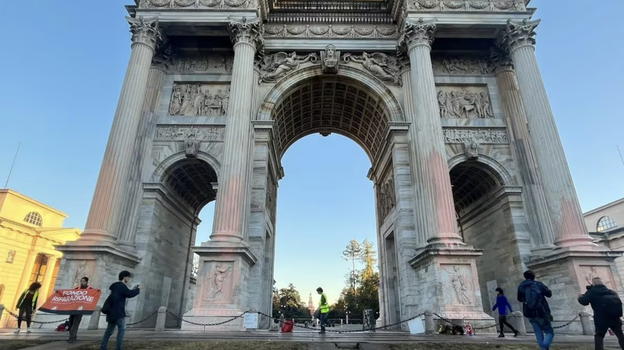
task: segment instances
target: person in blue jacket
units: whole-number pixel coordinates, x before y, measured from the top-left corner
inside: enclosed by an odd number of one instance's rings
[[[507,315],[513,311],[511,306],[508,300],[504,294],[503,289],[499,287],[500,288],[496,288],[497,296],[496,302],[493,307],[492,311],[498,310],[499,316],[499,320],[500,332],[499,337],[504,337],[504,326],[507,325],[514,333],[514,337],[517,337],[518,332],[512,325],[507,322]]]
[[[128,271],[122,271],[119,275],[119,281],[112,284],[109,288],[111,293],[105,302],[102,308],[102,312],[106,314],[107,327],[102,340],[100,350],[107,350],[109,339],[112,335],[116,327],[117,329],[117,338],[116,349],[121,350],[125,331],[125,323],[126,313],[125,309],[126,303],[126,299],[136,297],[140,292],[139,285],[136,285],[133,289],[129,289],[127,285],[131,282],[132,274]]]

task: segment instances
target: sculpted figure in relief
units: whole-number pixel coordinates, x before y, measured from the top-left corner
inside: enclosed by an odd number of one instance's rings
[[[316,61],[317,57],[314,52],[304,56],[300,56],[293,52],[289,54],[282,52],[277,53],[265,56],[260,64],[261,76],[261,82],[273,82],[290,72],[297,69],[303,63],[310,61]]]
[[[320,53],[322,69],[323,73],[337,73],[340,57],[340,51],[335,50],[335,46],[330,44],[326,46],[325,50]]]
[[[175,84],[173,89],[169,111],[170,115],[197,116],[222,116],[226,114],[227,108],[229,101],[229,88],[220,88],[215,92],[211,92],[215,88],[209,84],[199,84],[193,83],[191,84]]]
[[[485,91],[478,92],[464,89],[439,89],[437,96],[441,118],[463,118],[467,119],[475,117],[478,118],[490,118],[494,117],[489,97]]]
[[[345,54],[345,61],[352,61],[360,64],[367,70],[375,76],[385,81],[397,84],[399,83],[399,70],[397,60],[396,58],[389,56],[383,53],[378,52],[370,54],[364,51],[361,56],[358,56],[350,54]]]
[[[211,281],[211,288],[209,292],[209,296],[212,300],[223,294],[224,290],[224,283],[228,276],[230,271],[231,266],[226,266],[221,264],[217,264],[212,272]]]

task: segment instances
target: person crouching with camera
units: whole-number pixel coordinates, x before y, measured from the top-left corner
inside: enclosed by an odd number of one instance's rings
[[[618,294],[614,291],[607,288],[599,277],[592,278],[592,285],[587,286],[587,290],[585,294],[579,296],[578,302],[583,305],[587,305],[591,304],[594,314],[595,333],[594,337],[595,341],[595,350],[604,350],[604,338],[609,328],[617,337],[621,349],[624,349],[624,335],[622,331],[622,304]]]

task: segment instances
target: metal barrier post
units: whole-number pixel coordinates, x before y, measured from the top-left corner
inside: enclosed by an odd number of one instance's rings
[[[164,331],[166,323],[167,308],[166,306],[162,306],[160,307],[159,307],[156,320],[155,331],[160,332]]]
[[[91,315],[90,318],[88,326],[89,331],[90,330],[97,330],[99,327],[99,323],[101,311],[101,307],[97,306]]]
[[[516,312],[512,312],[509,316],[509,320],[512,326],[518,331],[520,335],[526,335],[527,333],[526,326],[522,312],[518,311],[514,311]]]
[[[588,313],[583,311],[579,313],[580,320],[582,328],[583,334],[584,335],[593,335],[594,333],[594,328],[590,318],[591,315]]]
[[[435,333],[435,326],[433,317],[433,313],[430,311],[425,311],[425,334],[429,334],[430,335]]]

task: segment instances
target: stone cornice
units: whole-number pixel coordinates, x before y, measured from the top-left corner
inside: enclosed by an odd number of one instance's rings
[[[157,18],[133,17],[127,17],[130,27],[130,31],[132,34],[132,44],[142,44],[148,46],[154,51],[163,39],[163,36],[159,28],[158,20]]]
[[[458,11],[483,12],[522,12],[527,11],[526,3],[525,0],[408,0],[408,10],[411,10],[421,12],[451,12]]]
[[[528,46],[535,46],[535,30],[541,20],[530,21],[526,19],[518,22],[509,20],[504,31],[499,38],[498,42],[498,46],[509,53],[521,47]]]
[[[258,5],[255,0],[141,0],[139,4],[139,9],[214,9],[251,8],[256,8]]]
[[[243,44],[253,45],[256,50],[261,49],[263,42],[263,26],[259,19],[249,20],[244,18],[240,21],[233,21],[228,24],[228,30],[230,34],[231,40],[234,45]]]
[[[407,20],[404,25],[403,31],[399,40],[400,46],[408,49],[408,50],[414,47],[424,45],[431,47],[435,37],[436,25],[433,21],[425,21],[422,19],[415,21]]]

